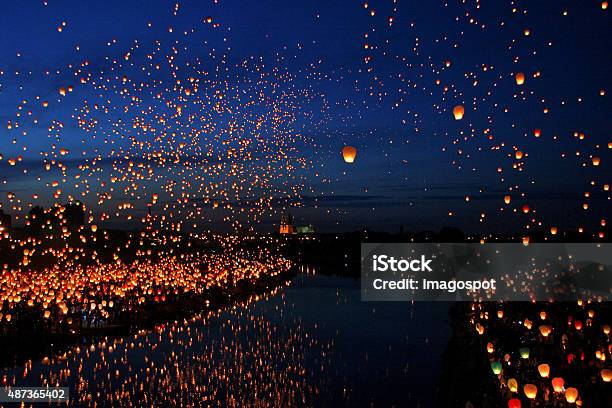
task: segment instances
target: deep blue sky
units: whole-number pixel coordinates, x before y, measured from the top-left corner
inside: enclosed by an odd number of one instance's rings
[[[251,57],[265,61],[266,69],[280,68],[293,76],[292,86],[323,96],[329,105],[323,114],[316,102],[305,102],[295,127],[310,139],[295,149],[309,161],[309,170],[297,172],[305,177],[305,208],[293,210],[300,222],[311,222],[321,230],[347,230],[363,227],[394,230],[400,225],[416,229],[456,225],[468,230],[495,231],[523,231],[526,224],[572,228],[596,224],[609,213],[609,194],[600,186],[609,182],[610,107],[612,47],[610,10],[602,10],[598,2],[497,2],[479,5],[476,1],[369,1],[366,9],[361,1],[246,1],[230,0],[181,2],[174,16],[175,1],[118,1],[90,2],[49,0],[47,6],[41,1],[12,2],[2,6],[0,45],[0,123],[19,122],[19,129],[2,126],[1,201],[6,211],[17,214],[19,205],[7,202],[8,191],[22,199],[21,207],[27,209],[33,193],[41,194],[38,202],[44,205],[53,202],[40,155],[55,143],[69,149],[69,174],[86,158],[111,155],[112,147],[100,137],[95,140],[76,126],[73,115],[85,100],[120,105],[117,95],[78,85],[66,99],[58,96],[58,87],[78,82],[76,67],[87,59],[87,72],[98,78],[126,75],[136,82],[147,79],[145,72],[125,65],[111,72],[113,58],[120,60],[136,39],[140,46],[130,59],[138,66],[159,40],[164,54],[174,43],[189,46],[177,57],[180,64],[197,59],[212,69],[223,60],[221,77],[248,93],[253,87],[238,84],[240,62]],[[342,161],[340,150],[345,143],[358,147],[358,160],[350,166]],[[48,127],[54,119],[64,123],[60,139],[48,138]],[[515,148],[528,153],[521,172],[513,169]],[[524,216],[511,212],[527,201],[538,212]],[[455,122],[450,111],[456,104],[465,105],[466,116]],[[527,75],[526,83],[519,88],[513,78],[519,70]],[[21,154],[25,160],[16,166],[8,166],[7,159]],[[512,188],[513,204],[505,207],[502,198]],[[584,192],[590,191],[589,210],[582,210]],[[262,229],[270,229],[277,215],[265,219]],[[594,169],[589,156],[601,156],[601,165]],[[109,114],[113,119],[132,117],[119,112]],[[66,192],[73,183],[70,174],[64,182]],[[91,204],[94,214],[109,209]],[[585,132],[585,140],[574,138],[573,132]],[[91,198],[105,189],[92,186]],[[316,120],[302,113],[318,110]],[[116,138],[114,147],[123,146],[127,141]],[[543,130],[540,138],[533,137],[535,127]],[[40,109],[41,100],[49,100],[48,109]],[[157,78],[170,81],[170,76],[159,72]],[[153,192],[156,183],[142,182]],[[142,202],[134,200],[138,211],[142,211]],[[217,27],[203,21],[210,16]],[[503,168],[503,181],[497,168]]]

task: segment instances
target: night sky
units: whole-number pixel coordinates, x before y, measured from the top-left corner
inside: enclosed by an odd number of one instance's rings
[[[157,223],[180,222],[186,230],[228,230],[240,224],[269,232],[289,205],[298,223],[311,223],[320,231],[371,229],[395,231],[401,226],[414,230],[456,226],[467,231],[517,233],[558,228],[561,233],[583,227],[588,235],[597,236],[610,210],[610,184],[612,42],[610,12],[598,1],[513,2],[443,1],[201,1],[46,1],[4,3],[0,15],[0,135],[0,204],[18,223],[31,206],[82,200],[92,218],[116,227],[130,225],[145,214],[149,202]],[[345,164],[341,152],[344,145],[357,147],[356,162]],[[455,105],[465,106],[464,119],[455,120],[452,112]],[[524,73],[525,83],[518,86],[514,75]]]

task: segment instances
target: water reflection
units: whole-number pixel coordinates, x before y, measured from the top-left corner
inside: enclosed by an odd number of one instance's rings
[[[3,369],[3,384],[23,386],[59,385],[71,387],[71,406],[121,405],[172,406],[292,406],[299,405],[334,406],[391,405],[430,406],[439,373],[439,360],[449,334],[446,304],[366,303],[360,301],[359,282],[352,279],[318,276],[310,271],[295,278],[291,284],[228,309],[194,317],[188,321],[176,321],[128,337],[103,339],[93,344],[82,344],[65,353],[11,369]]]

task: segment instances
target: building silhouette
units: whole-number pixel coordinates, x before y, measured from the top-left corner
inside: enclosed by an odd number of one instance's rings
[[[290,213],[286,213],[281,215],[280,227],[279,228],[279,233],[283,235],[290,234],[308,234],[315,232],[313,225],[301,225],[295,226],[293,222],[293,218]]]

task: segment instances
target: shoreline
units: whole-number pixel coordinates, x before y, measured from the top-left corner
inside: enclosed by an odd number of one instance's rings
[[[0,368],[9,368],[23,364],[28,361],[41,359],[50,354],[57,354],[72,346],[104,337],[118,337],[131,335],[141,330],[149,330],[158,324],[178,319],[191,317],[195,314],[210,310],[226,308],[253,295],[260,294],[280,286],[297,275],[297,265],[293,265],[289,270],[274,276],[263,276],[252,284],[245,280],[237,282],[235,286],[224,289],[215,287],[202,294],[183,294],[163,303],[152,303],[140,305],[136,310],[123,311],[117,319],[120,323],[102,327],[94,327],[80,328],[78,332],[70,333],[66,332],[60,333],[44,329],[38,329],[30,325],[31,330],[24,330],[22,326],[15,330],[5,330],[0,336],[0,349],[4,350],[0,357]]]

